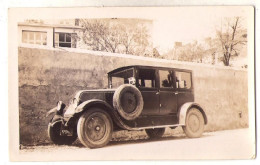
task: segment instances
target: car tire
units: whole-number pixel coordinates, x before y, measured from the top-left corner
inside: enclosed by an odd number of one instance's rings
[[[113,128],[113,124],[111,118],[109,114],[103,110],[98,108],[91,108],[82,115],[79,119],[77,126],[78,137],[81,143],[85,146],[89,148],[98,148],[103,147],[108,144],[109,141],[111,140]]]
[[[128,84],[122,84],[115,92],[113,98],[113,105],[120,115],[122,117],[127,120],[133,120],[135,119],[142,113],[143,107],[144,104],[142,95],[140,91],[135,86]]]
[[[145,131],[148,136],[150,139],[154,139],[162,137],[165,131],[165,128],[156,128],[154,129],[146,129]]]
[[[61,126],[62,122],[56,122],[54,125],[51,123],[48,124],[48,135],[51,140],[54,144],[61,145],[70,145],[77,139],[77,135],[76,128],[74,130],[76,131],[74,131],[72,136],[63,136],[60,134]]]
[[[182,127],[187,137],[192,138],[196,138],[201,137],[202,134],[204,130],[204,118],[201,112],[196,108],[191,108],[187,113],[185,124],[186,125]]]

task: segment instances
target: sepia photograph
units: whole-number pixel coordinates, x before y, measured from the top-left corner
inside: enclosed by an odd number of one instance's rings
[[[9,48],[9,81],[12,87],[9,97],[9,141],[11,161],[60,161],[83,160],[211,160],[256,159],[254,73],[254,38],[255,34],[254,23],[254,6],[187,6],[185,7],[88,7],[66,8],[12,8],[8,10]]]

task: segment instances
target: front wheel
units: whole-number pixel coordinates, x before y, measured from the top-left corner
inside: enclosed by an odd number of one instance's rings
[[[92,108],[83,114],[80,118],[78,122],[77,129],[79,139],[82,144],[87,147],[92,148],[99,148],[105,146],[110,140],[112,136],[112,133],[113,127],[111,118],[108,113],[101,109],[97,108]]]
[[[165,131],[165,128],[157,128],[153,129],[147,129],[145,130],[147,135],[148,135],[150,139],[153,139],[162,137]]]
[[[191,108],[187,113],[186,119],[185,126],[182,127],[187,137],[192,138],[197,138],[201,136],[204,130],[204,118],[201,112],[196,108]]]

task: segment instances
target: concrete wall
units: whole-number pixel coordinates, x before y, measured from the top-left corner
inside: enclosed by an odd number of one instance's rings
[[[201,64],[182,63],[178,62],[125,55],[115,54],[100,52],[95,52],[72,49],[61,50],[57,49],[44,49],[19,47],[19,104],[20,126],[20,143],[24,145],[30,145],[44,143],[48,143],[47,132],[47,125],[48,121],[45,117],[46,112],[55,106],[58,100],[62,100],[67,104],[77,90],[83,89],[106,88],[107,84],[107,72],[118,67],[129,65],[149,65],[171,67],[189,69],[193,70],[195,90],[195,100],[205,108],[209,123],[206,127],[206,131],[214,131],[218,130],[239,128],[248,126],[248,92],[247,71],[234,69],[226,67],[214,67]]]

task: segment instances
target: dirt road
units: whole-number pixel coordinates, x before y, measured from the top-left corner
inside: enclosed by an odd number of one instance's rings
[[[249,159],[254,157],[254,147],[252,139],[253,135],[249,129],[238,129],[236,130],[230,130],[214,132],[204,133],[201,138],[192,139],[186,138],[186,136],[182,134],[169,137],[165,137],[155,140],[144,139],[125,141],[113,141],[109,143],[109,145],[103,148],[95,149],[88,149],[79,144],[71,146],[56,146],[56,145],[28,147],[20,151],[20,156],[27,160],[42,161],[46,160],[51,161],[64,159],[67,160],[103,160],[101,159],[110,160],[131,160],[135,159],[139,160],[156,159],[228,159]]]

